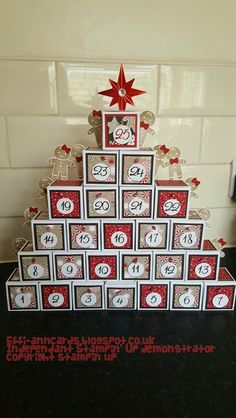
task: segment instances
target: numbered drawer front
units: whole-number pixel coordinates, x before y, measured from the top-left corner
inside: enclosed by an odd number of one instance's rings
[[[72,310],[71,289],[71,283],[65,281],[59,283],[53,282],[55,283],[39,283],[39,290],[41,306],[41,310],[53,311],[56,310]]]
[[[145,282],[146,283],[140,282],[138,284],[138,310],[169,310],[169,293],[170,285],[168,281],[163,281],[158,283],[156,281],[155,283]]]
[[[52,254],[50,253],[42,254],[30,252],[24,253],[23,251],[19,253],[18,252],[19,270],[20,276],[22,281],[38,280],[42,281],[43,280],[53,280],[53,273]]]
[[[62,222],[56,222],[32,221],[32,234],[34,251],[52,250],[67,250],[66,239],[66,235],[65,222],[61,221]]]
[[[26,285],[21,282],[14,282],[14,284],[6,283],[6,290],[8,310],[11,311],[39,311],[40,307],[39,294],[38,283],[32,282],[28,282]]]
[[[179,190],[177,188],[170,190],[162,190],[157,185],[155,192],[155,202],[154,217],[159,218],[181,218],[185,219],[188,217],[189,207],[189,190]]]
[[[80,219],[84,217],[83,210],[83,193],[81,187],[76,190],[68,190],[68,188],[63,189],[59,190],[49,186],[48,193],[48,200],[49,218],[52,219],[77,218]]]
[[[154,170],[155,154],[154,152],[146,153],[142,154],[142,150],[140,150],[140,153],[133,153],[121,152],[120,165],[120,184],[123,185],[137,184],[146,185],[154,185]]]
[[[127,283],[122,285],[119,281],[117,284],[111,283],[113,284],[107,283],[105,285],[105,303],[106,309],[111,310],[131,310],[136,309],[136,305],[137,293],[136,283]]]
[[[187,222],[178,222],[172,221],[171,227],[171,231],[170,250],[201,250],[202,248],[203,242],[204,222],[191,222],[193,223]]]
[[[118,152],[103,152],[105,151],[97,152],[89,150],[84,150],[83,153],[84,163],[83,167],[84,167],[84,185],[109,184],[114,185],[118,183]]]
[[[101,225],[102,231],[102,250],[117,250],[126,249],[130,250],[134,249],[134,230],[135,228],[134,221],[114,222],[109,222],[103,221]]]
[[[154,252],[153,256],[154,258],[154,280],[183,280],[185,271],[185,255],[183,252],[178,253],[162,253],[162,254]]]
[[[77,282],[73,282],[72,286],[73,302],[73,308],[76,310],[100,310],[104,309],[104,284],[101,282],[87,283],[87,285],[78,284]]]
[[[68,221],[67,225],[68,245],[69,250],[73,251],[74,250],[84,250],[88,251],[95,250],[100,250],[100,224],[98,221],[94,221],[88,222],[84,221],[79,223],[77,222],[72,222]]]
[[[120,213],[122,219],[131,218],[153,218],[153,188],[149,187],[143,188],[145,187],[134,188],[120,187]]]
[[[139,149],[139,119],[140,121],[139,113],[135,112],[103,112],[103,135],[102,139],[103,149],[111,150],[112,149],[120,150],[125,149]]]
[[[114,252],[107,254],[95,252],[91,253],[91,252],[86,254],[87,264],[87,278],[90,280],[117,280],[120,278],[119,271],[119,252]]]
[[[136,226],[137,226],[136,231],[136,250],[160,250],[167,249],[169,245],[169,225],[170,225],[168,221],[164,222],[153,222],[151,221],[147,222],[137,221]]]
[[[117,197],[118,193],[117,188],[108,188],[101,189],[95,188],[88,188],[84,187],[84,194],[85,212],[86,218],[90,219],[95,218],[99,219],[102,218],[111,218],[118,219],[118,202]]]
[[[234,310],[235,302],[235,284],[231,285],[231,284],[227,285],[222,283],[218,285],[214,284],[207,284],[206,282],[205,289],[205,294],[203,306],[203,310],[209,311],[224,310],[222,311],[229,310]]]
[[[125,252],[121,254],[120,265],[121,271],[120,269],[120,274],[121,280],[152,280],[152,252],[146,253],[141,254],[136,252],[136,253]]]
[[[76,253],[70,252],[63,253],[65,252],[57,253],[56,251],[53,255],[54,274],[55,280],[61,281],[62,280],[69,280],[73,279],[78,280],[84,280],[87,278],[86,271],[85,254],[81,252],[82,253],[74,252]]]
[[[203,282],[193,282],[177,283],[171,282],[170,310],[188,310],[197,311],[201,310],[204,288]]]
[[[220,259],[219,252],[215,252],[211,251],[212,252],[202,252],[198,254],[194,253],[187,253],[187,261],[186,278],[189,280],[209,280],[213,281],[218,279],[219,263]]]

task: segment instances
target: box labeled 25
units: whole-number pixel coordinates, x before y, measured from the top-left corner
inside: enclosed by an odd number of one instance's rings
[[[103,112],[102,116],[103,120],[102,119],[103,132],[102,141],[103,149],[108,150],[117,149],[115,150],[130,149],[139,149],[139,131],[140,117],[138,112],[132,112],[118,111],[116,112]]]

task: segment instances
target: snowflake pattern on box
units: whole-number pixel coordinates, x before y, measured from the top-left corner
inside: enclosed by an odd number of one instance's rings
[[[34,227],[35,241],[37,250],[64,250],[64,242],[63,238],[64,230],[64,225],[60,224],[35,224]]]
[[[186,218],[187,214],[188,195],[188,191],[176,191],[158,190],[158,201],[156,211],[156,217],[161,218]]]
[[[201,292],[201,286],[199,285],[188,285],[188,283],[187,283],[183,285],[174,285],[173,292],[173,308],[178,309],[178,308],[183,309],[199,309],[200,300]]]
[[[53,219],[54,218],[80,218],[81,216],[80,208],[81,206],[81,193],[78,191],[56,191],[52,190],[51,192],[50,190],[51,211]],[[66,204],[70,205],[68,210],[63,204],[65,205],[65,199],[67,200]],[[60,203],[61,200],[61,205]]]
[[[143,189],[143,190],[138,189],[137,191],[133,190],[122,190],[122,217],[125,218],[131,218],[129,217],[136,218],[151,218],[152,198],[152,190],[147,190]]]
[[[188,280],[194,280],[198,279],[203,280],[213,280],[217,279],[216,275],[217,263],[217,255],[207,255],[201,254],[203,255],[190,255],[189,258],[188,271],[187,276]]]
[[[56,277],[57,280],[72,279],[80,279],[84,280],[85,279],[84,272],[84,265],[83,256],[81,255],[73,254],[69,254],[67,255],[55,255]]]
[[[8,286],[9,297],[10,305],[11,309],[16,310],[29,309],[29,310],[38,308],[36,285],[32,285],[26,286],[22,285],[24,286]]]
[[[66,309],[70,309],[70,301],[69,297],[70,289],[68,285],[42,285],[41,289],[42,299],[42,305],[44,309],[56,309],[60,310]]]
[[[151,278],[150,268],[150,264],[151,256],[149,255],[141,255],[137,254],[127,255],[123,254],[122,257],[122,275],[121,279],[130,280],[147,280]]]
[[[190,250],[194,250],[201,249],[203,229],[203,224],[191,224],[185,223],[187,224],[174,224],[173,226],[173,230],[172,249],[179,250],[177,249]]]
[[[108,306],[106,307],[113,309],[133,309],[134,307],[135,290],[134,288],[130,288],[126,287],[128,288],[107,288],[107,294]]]
[[[115,255],[96,255],[98,256],[92,255],[88,255],[88,261],[89,279],[92,280],[117,280],[117,256]]]
[[[36,254],[32,256],[20,256],[21,263],[22,267],[22,279],[23,281],[32,280],[50,280],[49,267],[49,257],[45,255],[41,256],[37,256],[37,254]]]
[[[184,255],[172,255],[168,254],[162,255],[155,254],[155,274],[154,278],[157,280],[164,279],[178,280],[177,279],[183,280],[184,260]]]
[[[86,191],[87,203],[87,218],[115,218],[117,215],[116,204],[117,206],[116,197],[116,190],[91,190],[91,189]]]
[[[157,285],[153,284],[149,285],[145,284],[141,284],[140,287],[140,308],[146,308],[159,310],[160,309],[167,309],[168,303],[168,286],[167,284]],[[160,295],[161,298],[159,303],[155,305],[155,296],[157,301],[157,295]],[[153,295],[154,301],[153,305],[152,306],[152,302],[153,301],[149,302],[149,297],[150,299]]]
[[[123,223],[111,224],[108,223],[103,225],[104,248],[107,249],[132,249],[133,247],[133,223],[127,224],[126,223],[122,224]]]
[[[206,309],[232,309],[233,307],[235,291],[235,286],[230,286],[232,285],[226,286],[227,285],[220,286],[216,286],[210,285],[212,286],[207,286],[206,291]]]
[[[116,184],[117,178],[117,154],[107,154],[105,153],[101,154],[90,153],[92,154],[86,153],[86,163],[87,177],[86,181],[90,184],[98,183],[100,184],[104,183],[111,184]]]
[[[153,166],[154,156],[148,155],[136,154],[138,155],[122,155],[122,184],[144,184],[151,185],[153,176]]]
[[[72,250],[94,250],[98,249],[98,225],[93,223],[89,224],[85,223],[77,223],[75,224],[69,224],[69,239],[70,243],[69,243],[71,251]]]
[[[74,290],[75,294],[75,308],[78,309],[92,309],[96,308],[98,309],[102,308],[102,286],[75,286]]]
[[[166,249],[167,245],[167,231],[168,225],[165,223],[139,223],[138,226],[138,249],[144,249],[142,248],[151,249]]]

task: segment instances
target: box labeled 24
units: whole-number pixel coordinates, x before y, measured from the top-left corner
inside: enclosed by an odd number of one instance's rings
[[[72,283],[73,306],[74,310],[100,310],[104,309],[104,286],[103,282],[99,281],[89,282],[82,284],[76,281]]]
[[[178,180],[156,180],[155,193],[155,201],[154,218],[184,218],[184,219],[188,217],[190,197],[190,188],[185,182]]]
[[[134,249],[134,239],[135,225],[133,220],[131,221],[102,221],[101,226],[102,249],[105,250],[122,250],[120,249],[130,250]]]
[[[102,218],[114,218],[114,219],[118,218],[118,202],[117,198],[118,192],[118,188],[109,186],[105,187],[104,188],[90,187],[84,187],[84,198],[85,212],[86,218],[90,219],[95,218],[99,219]]]
[[[39,290],[41,305],[41,310],[50,311],[59,311],[57,310],[65,311],[72,310],[71,293],[71,283],[67,281],[63,281],[59,282],[54,281],[54,282],[43,283],[39,283]]]
[[[116,112],[103,112],[102,117],[103,134],[102,141],[103,149],[108,150],[114,149],[118,150],[127,149],[139,149],[139,133],[140,117],[138,112],[132,112],[118,111]]]
[[[100,150],[96,148],[89,148],[83,151],[83,164],[84,184],[88,185],[107,184],[114,185],[118,183],[118,162],[119,156],[117,151],[110,151]]]
[[[169,240],[169,221],[162,221],[164,220],[156,221],[148,221],[136,220],[136,250],[162,250],[168,248]]]
[[[105,282],[105,305],[106,309],[111,310],[132,310],[136,309],[137,290],[136,286],[136,282],[127,282],[123,284],[120,280],[116,282]]]
[[[196,251],[202,249],[203,243],[204,221],[185,220],[171,220],[171,228],[170,249],[171,251],[188,250],[192,250]]]
[[[66,236],[65,227],[65,220],[48,220],[48,214],[40,211],[32,221],[32,233],[33,245],[34,251],[51,250],[51,251],[56,250],[66,250],[67,248]]]
[[[95,220],[89,221],[67,221],[67,225],[68,247],[70,251],[86,250],[87,251],[100,250],[100,222]]]
[[[235,291],[236,283],[233,277],[227,269],[223,267],[220,267],[219,272],[219,276],[218,281],[213,283],[205,282],[205,295],[203,305],[203,310],[208,311],[213,311],[222,310],[220,311],[234,310],[236,293]]]
[[[169,308],[169,290],[170,284],[168,281],[154,282],[147,281],[143,282],[138,282],[138,309],[141,310],[157,310],[155,311],[168,310]]]
[[[122,219],[131,218],[153,218],[153,187],[147,186],[148,187],[139,186],[138,188],[132,187],[120,187],[120,214]]]
[[[152,280],[152,252],[141,253],[135,252],[134,253],[130,252],[121,252],[120,267],[121,270],[120,273],[121,280]]]
[[[174,281],[180,280],[184,280],[185,270],[185,252],[176,252],[172,253],[163,251],[164,252],[154,252],[153,256],[154,258],[153,262],[154,266],[154,280],[176,280]]]
[[[55,180],[47,189],[48,207],[50,219],[59,219],[70,218],[83,219],[83,198],[82,181],[66,180]]]
[[[121,151],[120,156],[120,184],[123,185],[141,184],[142,185],[154,185],[155,163],[155,159],[156,153],[150,148],[142,148],[138,152],[132,151]]]
[[[6,287],[7,305],[9,311],[39,311],[40,309],[39,299],[38,284],[37,282],[27,281],[27,284],[19,280],[19,274],[18,269],[15,269],[6,282]]]
[[[53,258],[54,274],[55,280],[61,281],[62,280],[69,280],[73,279],[78,280],[86,280],[86,275],[85,254],[82,252],[75,251],[77,252],[53,252]]]
[[[88,280],[119,280],[119,254],[116,250],[108,254],[104,254],[104,252],[91,252],[86,254],[87,262],[87,276]]]
[[[187,280],[213,280],[217,280],[218,276],[219,267],[220,259],[220,255],[218,251],[204,251],[200,252],[187,252],[187,263],[186,276]]]
[[[181,310],[192,311],[200,311],[202,306],[202,302],[204,289],[204,284],[199,281],[183,282],[182,283],[176,282],[171,282],[170,306],[170,310],[181,311]]]
[[[32,244],[30,242],[26,242],[25,244],[18,253],[19,274],[22,281],[42,280],[52,280],[53,276],[52,259],[52,254],[46,251],[38,252],[34,252]]]

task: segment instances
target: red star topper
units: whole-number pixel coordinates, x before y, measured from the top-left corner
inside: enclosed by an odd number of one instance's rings
[[[133,83],[136,79],[129,80],[131,81],[126,81],[123,66],[121,64],[119,74],[118,81],[116,82],[110,79],[109,80],[110,83],[112,87],[113,88],[103,91],[97,93],[106,96],[112,97],[112,99],[110,103],[110,106],[112,106],[117,103],[118,103],[119,110],[125,110],[127,104],[134,105],[132,98],[134,96],[140,95],[145,93],[145,91],[140,90],[133,88],[132,87]]]

